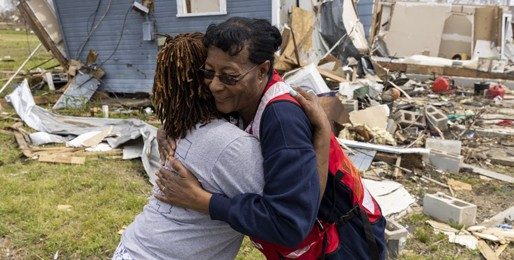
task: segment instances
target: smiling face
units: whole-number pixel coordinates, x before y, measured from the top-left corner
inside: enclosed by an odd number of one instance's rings
[[[235,85],[228,85],[220,81],[218,76],[216,76],[212,79],[205,79],[205,84],[208,85],[214,97],[216,106],[219,111],[227,114],[233,112],[238,112],[242,118],[245,125],[252,121],[267,81],[267,73],[269,66],[268,61],[258,65],[249,61],[249,54],[247,46],[241,52],[235,56],[231,56],[215,46],[209,46],[204,69],[213,72],[217,75],[229,75],[236,78],[244,74]]]

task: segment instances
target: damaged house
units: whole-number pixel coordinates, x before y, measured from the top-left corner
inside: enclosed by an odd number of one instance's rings
[[[274,1],[236,1],[216,0],[141,1],[113,0],[83,1],[48,0],[26,0],[21,2],[19,8],[31,22],[31,26],[39,37],[64,67],[68,69],[76,69],[84,65],[93,69],[100,68],[105,74],[101,79],[100,89],[110,92],[126,93],[147,92],[151,91],[155,66],[155,59],[158,48],[165,41],[163,36],[195,31],[204,31],[209,24],[223,21],[232,16],[255,17],[273,20],[272,9],[276,9]]]
[[[223,21],[230,17],[237,16],[267,19],[282,30],[289,19],[293,7],[299,7],[304,10],[315,11],[326,15],[320,15],[316,25],[321,27],[317,30],[324,39],[324,45],[318,43],[316,51],[318,57],[329,49],[349,30],[351,34],[359,36],[356,45],[357,49],[347,43],[340,44],[340,50],[350,52],[351,56],[369,50],[364,36],[369,30],[353,27],[342,27],[343,8],[348,9],[352,22],[359,22],[351,0],[341,1],[284,0],[278,1],[208,0],[142,1],[106,0],[80,2],[59,0],[23,0],[18,7],[27,18],[31,27],[43,43],[71,76],[76,76],[75,85],[82,89],[70,87],[65,94],[68,100],[74,97],[88,100],[98,88],[107,92],[124,93],[151,92],[156,56],[159,46],[163,44],[166,35],[197,31],[204,31],[209,24]],[[371,22],[372,0],[365,0],[359,7],[365,13],[368,29]],[[64,105],[53,107],[60,108]]]

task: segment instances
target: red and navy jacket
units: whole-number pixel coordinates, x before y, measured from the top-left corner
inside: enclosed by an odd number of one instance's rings
[[[303,110],[296,104],[289,102],[275,102],[264,108],[259,129],[260,141],[262,153],[265,184],[262,195],[248,193],[229,198],[221,194],[213,194],[210,202],[209,209],[211,218],[229,223],[231,227],[237,231],[255,238],[289,247],[293,247],[299,244],[307,235],[315,223],[319,206],[320,196],[320,188],[315,151],[313,147],[313,130],[310,122]],[[268,87],[281,80],[276,72],[268,85]]]

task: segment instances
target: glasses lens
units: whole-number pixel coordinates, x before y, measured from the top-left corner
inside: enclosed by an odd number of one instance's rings
[[[238,81],[239,80],[235,77],[229,75],[223,74],[222,74],[218,76],[219,80],[223,83],[229,85],[236,85]]]
[[[199,70],[202,72],[204,78],[207,79],[213,79],[215,75],[215,72],[210,70],[202,69]]]

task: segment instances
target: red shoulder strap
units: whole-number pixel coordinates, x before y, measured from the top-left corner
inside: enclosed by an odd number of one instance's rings
[[[302,107],[298,101],[288,93],[282,95],[280,95],[272,99],[268,104],[269,105],[275,102],[282,101],[287,101],[295,104],[299,106],[300,107]]]

